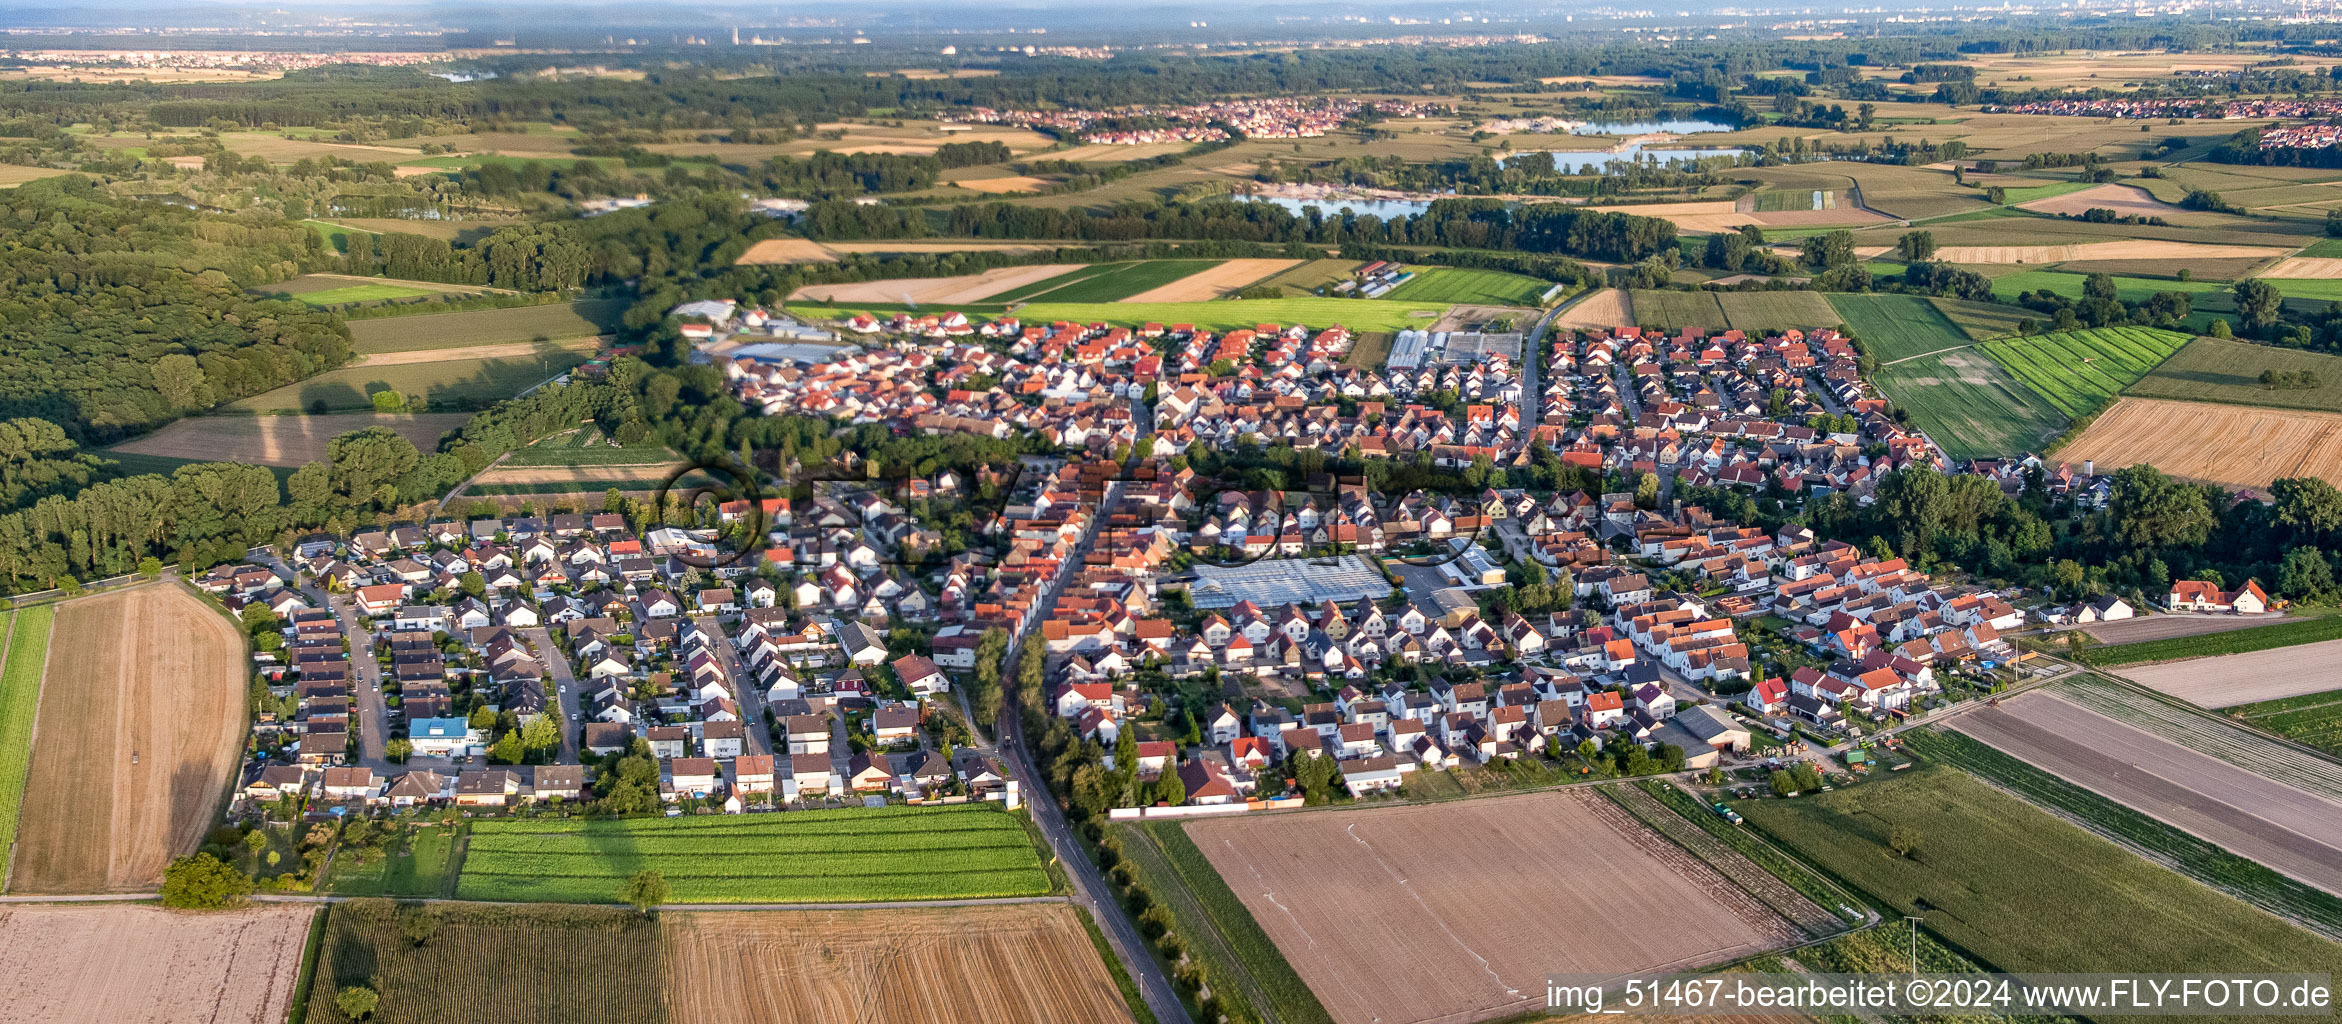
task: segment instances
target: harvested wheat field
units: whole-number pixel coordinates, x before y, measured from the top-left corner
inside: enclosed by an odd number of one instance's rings
[[[817,243],[801,238],[773,238],[755,242],[735,261],[735,265],[765,265],[828,262],[838,261],[832,251]]]
[[[2080,627],[2083,631],[2103,644],[2118,644],[2201,635],[2274,624],[2283,619],[2282,612],[2262,615],[2207,614],[2169,614],[2094,623]]]
[[[1553,325],[1555,329],[1599,328],[1607,329],[1634,324],[1630,293],[1624,289],[1609,288],[1593,292],[1556,317]]]
[[[2032,693],[1959,717],[1950,727],[2053,774],[2310,885],[2342,894],[2342,804],[2240,767],[2050,694]]]
[[[229,912],[192,914],[133,904],[29,906],[0,911],[0,1024],[117,1024],[121,1022],[236,1024],[285,1020],[315,909],[307,906],[270,905]]]
[[[491,467],[469,481],[466,488],[572,483],[602,489],[600,485],[634,483],[647,480],[656,481],[684,466],[681,461],[657,461],[634,465],[595,465],[527,467]]]
[[[357,413],[295,416],[243,416],[229,415],[183,418],[160,430],[110,450],[128,453],[176,458],[229,461],[268,466],[294,467],[326,459],[329,441],[340,434],[381,425],[398,432],[424,451],[435,451],[443,433],[463,427],[467,414],[401,414]],[[386,358],[379,355],[369,359],[373,362]],[[440,355],[444,352],[428,352],[419,354]]]
[[[1051,903],[935,909],[671,913],[661,915],[667,998],[673,1019],[698,1024],[762,1024],[773,1021],[884,1021],[893,1024],[980,1022],[987,1024],[1128,1024],[1132,1017],[1071,904]]]
[[[1677,203],[1649,203],[1599,207],[1604,211],[1662,218],[1673,222],[1682,230],[1700,232],[1726,231],[1745,225],[1761,223],[1757,215],[1738,211],[1736,201],[1723,200]]]
[[[1240,258],[1227,260],[1207,269],[1172,282],[1126,297],[1124,302],[1192,302],[1213,300],[1298,265],[1301,260]]]
[[[1945,246],[1937,249],[1936,258],[1942,262],[1983,264],[2050,263],[2077,260],[2121,260],[2260,259],[2286,255],[2290,249],[2261,246],[2224,245],[2148,240],[2129,240],[2056,245],[1980,246]]]
[[[2148,463],[2170,475],[2232,487],[2264,488],[2279,478],[2314,476],[2342,485],[2342,414],[2124,397],[2057,451],[2067,461],[2095,460],[2104,467]]]
[[[1691,970],[1795,942],[1795,929],[1740,889],[1591,790],[1565,790],[1485,800],[1194,822],[1188,834],[1339,1024],[1452,1024],[1518,1014],[1541,1007],[1548,973],[1613,974]]]
[[[2120,215],[2160,216],[2182,212],[2178,207],[2157,200],[2143,189],[2133,186],[2113,184],[2102,184],[2087,189],[2019,204],[2018,209],[2050,214],[2082,215],[2091,209],[2109,209]]]
[[[372,367],[429,363],[532,357],[559,350],[591,352],[599,347],[599,336],[540,342],[519,342],[461,347],[372,353],[365,355],[357,365]]]
[[[1051,187],[1056,183],[1047,179],[1025,175],[963,179],[949,183],[972,191],[990,194],[1038,193]]]
[[[2342,683],[2342,640],[2332,640],[2256,651],[2121,668],[2119,673],[2136,682],[2207,708],[2221,708],[2332,690]],[[2264,620],[2246,619],[2249,624],[2266,624]]]
[[[924,304],[969,303],[1082,269],[1082,264],[1045,264],[1041,265],[999,268],[979,274],[939,278],[914,278],[802,286],[789,295],[792,301],[857,302]]]
[[[868,241],[827,243],[826,248],[835,253],[944,253],[981,251],[1030,252],[1085,245],[1079,242],[954,240],[950,241]]]
[[[2282,261],[2259,276],[2277,279],[2308,279],[2325,280],[2342,279],[2342,258],[2291,257]]]
[[[169,858],[194,850],[211,824],[237,762],[246,725],[242,638],[226,617],[177,584],[157,584],[68,601],[58,606],[35,728],[35,743],[9,885],[12,892],[65,893],[151,890]]]

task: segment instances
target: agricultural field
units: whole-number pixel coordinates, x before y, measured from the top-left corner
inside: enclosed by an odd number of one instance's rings
[[[2142,189],[2130,185],[2070,183],[2039,187],[2059,190],[2056,194],[2020,200],[2015,195],[2039,191],[2034,188],[2008,190],[2010,203],[2034,212],[2080,216],[2092,209],[2109,209],[2120,215],[2162,216],[2179,212],[2179,208],[2161,202]]]
[[[1926,300],[1972,340],[1981,341],[2004,337],[2018,332],[2020,320],[2039,319],[2031,310],[1981,301],[1937,297]]]
[[[344,986],[366,985],[376,989],[380,1000],[368,1024],[427,1024],[480,1019],[482,1007],[494,1007],[494,1019],[505,1024],[661,1024],[668,1020],[661,984],[645,975],[661,961],[661,924],[640,914],[616,908],[435,904],[408,909],[387,900],[357,900],[331,905],[307,1002],[309,1024],[346,1024],[333,996]],[[435,927],[420,947],[402,933],[403,914],[428,914]]]
[[[1630,292],[1624,289],[1604,288],[1588,294],[1554,319],[1553,327],[1556,331],[1579,328],[1607,329],[1638,324],[1631,303]]]
[[[693,1024],[765,1024],[776,1021],[879,1021],[924,1024],[1127,1024],[1133,1019],[1114,980],[1091,943],[1076,906],[1052,904],[915,909],[662,913],[660,967],[671,1020]]]
[[[1189,956],[1201,962],[1206,983],[1218,989],[1232,990],[1241,1001],[1264,1008],[1283,1024],[1330,1024],[1332,1019],[1324,1006],[1228,884],[1175,820],[1125,824],[1117,827],[1118,850],[1137,873],[1141,884],[1171,912],[1173,930],[1196,941]]]
[[[92,905],[39,905],[0,909],[0,990],[0,1022],[7,1024],[117,1024],[121,1022],[276,1022],[285,1020],[294,996],[315,907],[279,904],[203,914],[173,912],[153,906],[119,903]]]
[[[1426,267],[1416,269],[1414,278],[1387,293],[1386,298],[1395,301],[1427,301],[1507,306],[1537,306],[1542,294],[1553,287],[1551,282],[1500,271],[1488,270]]]
[[[469,841],[457,890],[461,898],[505,901],[612,902],[629,876],[645,868],[663,870],[678,903],[847,902],[1039,895],[1052,887],[1031,841],[1019,820],[987,803],[940,808],[843,809],[757,816],[603,821],[504,820],[479,822]]]
[[[1740,801],[1733,805],[1750,823],[1897,912],[1924,918],[1926,928],[1996,969],[2017,972],[2097,972],[2113,967],[2144,972],[2323,970],[2342,963],[2342,947],[2166,869],[1945,766],[1927,766],[1848,789],[1791,800]],[[1914,857],[1898,856],[1886,845],[1897,828],[1920,837]]]
[[[1972,339],[1940,309],[1919,297],[1896,294],[1833,294],[1827,300],[1864,351],[1886,365],[1908,358],[1968,346]]]
[[[2025,762],[2317,888],[2342,895],[2342,803],[2259,774],[2047,693],[2033,693],[1958,718],[1951,727]]]
[[[534,306],[350,320],[353,352],[366,355],[595,337],[615,331],[628,303],[619,299],[596,299]]]
[[[1002,301],[1023,301],[1049,303],[1093,303],[1118,302],[1205,272],[1218,265],[1218,261],[1188,260],[1157,260],[1134,263],[1102,265],[1090,268],[1094,273],[1043,291],[1029,291],[997,297]]]
[[[408,396],[411,409],[417,396],[433,407],[460,409],[482,407],[513,396],[585,363],[592,351],[562,348],[536,350],[527,354],[489,358],[465,358],[377,366],[359,365],[330,370],[298,382],[237,401],[226,407],[230,411],[261,414],[322,413],[373,408],[371,395],[380,391],[395,391]]]
[[[1996,276],[1992,278],[1994,298],[2003,302],[2012,302],[2023,292],[2045,290],[2076,301],[2082,298],[2087,275],[2046,270],[2029,270]],[[2124,302],[2138,303],[2160,292],[2184,292],[2193,295],[2225,291],[2227,286],[2213,281],[2183,281],[2115,276],[2114,280],[2119,298]]]
[[[2064,428],[2068,420],[2041,397],[2030,392],[1979,350],[1970,349],[1907,357],[1879,369],[1876,385],[1954,458],[2002,456],[2033,450]]]
[[[41,608],[37,623],[27,622],[25,626],[42,630],[38,637],[24,636],[21,649],[12,646],[0,672],[0,852],[13,848],[32,751],[33,729],[46,653],[47,627],[51,616]],[[6,612],[9,627],[17,625],[18,613]],[[0,863],[0,887],[4,887],[6,866]]]
[[[1288,296],[1313,296],[1317,289],[1349,279],[1354,271],[1361,265],[1359,261],[1329,258],[1304,261],[1257,283],[1261,285],[1284,288]]]
[[[1178,303],[1084,303],[1036,302],[1020,307],[1017,314],[1027,322],[1073,321],[1136,324],[1145,322],[1190,323],[1204,330],[1222,331],[1264,323],[1299,324],[1317,328],[1339,324],[1353,331],[1391,331],[1426,328],[1447,311],[1447,304],[1308,297],[1304,298]]]
[[[1092,268],[1083,264],[1045,264],[998,268],[978,274],[939,278],[908,278],[838,284],[804,285],[790,295],[791,301],[846,302],[908,302],[945,305],[977,301],[1018,293],[1047,282],[1069,282],[1088,275]]]
[[[409,439],[423,452],[435,451],[443,434],[461,428],[468,417],[462,414],[411,414],[349,413],[295,416],[256,416],[224,415],[182,418],[156,431],[108,450],[108,454],[127,454],[210,461],[230,461],[277,467],[298,467],[308,462],[326,460],[330,439],[341,434],[378,426],[390,428]]]
[[[2119,645],[2253,628],[2276,621],[2271,616],[2211,615],[2156,615],[2113,621],[2103,621],[2079,627],[2101,644]]]
[[[27,643],[38,629],[50,640],[44,680],[72,680],[72,686],[44,686],[9,884],[12,891],[47,893],[138,891],[156,885],[169,858],[192,851],[214,819],[237,762],[246,723],[244,643],[230,620],[180,585],[154,583],[57,604],[53,629],[46,629],[47,608],[19,612],[14,643]]]
[[[2145,664],[2224,655],[2237,655],[2342,639],[2342,616],[2319,616],[2245,628],[2205,632],[2084,649],[2077,660],[2099,667]],[[2138,679],[2138,670],[2124,673]]]
[[[673,464],[679,457],[663,444],[645,443],[632,446],[615,446],[597,429],[590,428],[556,435],[515,450],[498,463],[498,467],[537,467],[636,466]]]
[[[686,465],[678,459],[670,462],[612,465],[493,466],[467,481],[460,491],[459,497],[601,496],[613,488],[629,494],[650,494],[669,482],[669,478]],[[686,488],[717,482],[702,474],[689,474],[675,480],[675,486]]]
[[[2247,724],[2334,755],[2342,755],[2342,691],[2327,690],[2283,698],[2236,705],[2226,709],[2228,714]]]
[[[1186,302],[1218,299],[1288,270],[1303,262],[1289,259],[1248,258],[1225,260],[1199,271],[1147,290],[1126,296],[1122,301],[1135,302]]]
[[[1813,292],[1634,291],[1631,300],[1636,324],[1676,330],[1685,327],[1698,327],[1713,331],[1738,329],[1760,336],[1767,332],[1832,326],[1838,319],[1825,297]]]
[[[2265,406],[2342,413],[2342,356],[2338,356],[2216,338],[2196,338],[2131,387],[2126,394],[2151,399],[2173,399],[2225,405]],[[2302,389],[2270,389],[2258,380],[2264,371],[2287,373],[2310,372],[2318,378],[2318,387]]]
[[[790,237],[763,239],[751,244],[735,261],[736,265],[770,265],[804,263],[837,263],[836,253],[826,247],[806,239]]]
[[[1541,1004],[1545,974],[1688,970],[1791,943],[1797,933],[1784,919],[1597,793],[1552,791],[1504,798],[1188,823],[1185,831],[1339,1024],[1392,1020],[1468,1019],[1518,1013]]]
[[[2066,461],[2095,460],[2106,467],[2151,464],[2170,475],[2237,488],[2265,488],[2278,478],[2314,476],[2342,484],[2342,413],[2310,412],[2129,397],[2123,397],[2057,450]]]
[[[2004,368],[2065,415],[2076,419],[2096,411],[2192,339],[2187,334],[2141,327],[2108,327],[1984,342],[1982,349]]]

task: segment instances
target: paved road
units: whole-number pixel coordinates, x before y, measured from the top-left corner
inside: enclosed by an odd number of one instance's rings
[[[555,712],[562,737],[561,763],[581,763],[579,742],[582,723],[581,691],[567,655],[555,645],[548,629],[543,626],[515,630],[532,644],[555,684]]]
[[[769,732],[765,727],[762,695],[756,689],[756,678],[739,659],[730,638],[715,615],[701,615],[691,618],[694,624],[714,639],[713,649],[720,664],[730,677],[746,730],[746,752],[755,755],[772,754]]]
[[[1124,968],[1139,985],[1144,1000],[1160,1024],[1193,1024],[1193,1020],[1108,884],[1085,853],[1030,755],[1021,730],[1016,672],[1019,650],[1034,624],[1049,619],[1062,592],[1091,547],[1107,509],[1101,507],[1091,519],[1090,528],[1051,584],[1039,614],[1028,618],[1026,630],[1013,635],[1004,663],[1005,704],[997,726],[1001,752],[1055,858],[1063,865],[1074,887],[1073,901],[1090,912]],[[1118,489],[1110,486],[1106,503],[1110,506]]]

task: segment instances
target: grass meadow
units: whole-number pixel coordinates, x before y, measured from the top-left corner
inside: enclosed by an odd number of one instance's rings
[[[554,304],[354,320],[350,322],[353,351],[361,355],[548,340],[564,340],[601,335],[615,330],[628,302],[620,299],[594,299]]]
[[[388,390],[411,396],[421,395],[431,407],[460,409],[482,407],[512,396],[585,362],[592,350],[555,349],[519,357],[450,360],[371,367],[361,365],[336,369],[230,404],[230,411],[269,414],[372,409],[371,394]]]
[[[2126,393],[2135,396],[2342,413],[2342,357],[2292,349],[2208,337],[2194,339],[2130,387]],[[2283,372],[2312,371],[2320,382],[2314,388],[2270,389],[2259,383],[2260,373],[2271,370]]]
[[[1508,306],[1536,306],[1542,294],[1552,287],[1552,282],[1496,270],[1449,268],[1419,268],[1414,278],[1387,293],[1386,299],[1394,301],[1419,301]]]
[[[2033,450],[2065,428],[2068,420],[2046,400],[2030,391],[1979,350],[1967,349],[1911,357],[1880,368],[1876,378],[1877,386],[1954,458],[1991,457]]]
[[[2226,713],[2256,727],[2335,755],[2342,755],[2342,689],[2259,702],[2223,709]]]
[[[1971,338],[1941,310],[1920,297],[1897,294],[1833,294],[1828,300],[1864,351],[1884,363],[1971,344]]]
[[[4,669],[0,669],[0,851],[12,851],[32,752],[32,736],[54,607],[41,604],[10,614],[9,645]]]

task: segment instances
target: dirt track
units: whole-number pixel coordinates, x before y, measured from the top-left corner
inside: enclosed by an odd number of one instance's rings
[[[2093,460],[2108,467],[2148,463],[2170,475],[2236,487],[2266,488],[2278,478],[2316,476],[2342,485],[2342,414],[2124,397],[2058,451],[2059,457],[2071,461]]]
[[[1683,850],[1639,825],[1622,823],[1605,797],[1586,791],[1555,791],[1496,799],[1194,822],[1187,832],[1339,1024],[1454,1023],[1521,1013],[1541,1005],[1546,974],[1692,970],[1793,941],[1788,924]]]
[[[2020,696],[1995,709],[1980,709],[1956,719],[1952,727],[2058,776],[2301,881],[2333,893],[2342,893],[2342,805],[2186,748],[2053,696],[2037,693]]]
[[[234,626],[192,594],[168,583],[68,601],[59,607],[51,639],[10,887],[12,892],[63,893],[148,890],[157,884],[170,857],[194,850],[207,830],[236,765],[245,726],[243,648]]]
[[[1132,1017],[1070,904],[1037,904],[913,910],[670,913],[662,915],[667,996],[675,1021],[693,1024],[765,1024],[777,1021],[834,1021],[953,1024],[1128,1024]]]
[[[1302,261],[1289,259],[1230,259],[1210,268],[1169,283],[1129,296],[1123,302],[1192,302],[1212,300],[1295,266]]]
[[[0,911],[0,1024],[249,1024],[286,1019],[314,910],[309,906],[275,905],[221,913],[189,914],[140,905],[110,904],[83,906],[31,906]]]
[[[2207,708],[2219,708],[2342,688],[2342,639],[2245,653],[2121,669],[2117,672],[2139,683]]]

